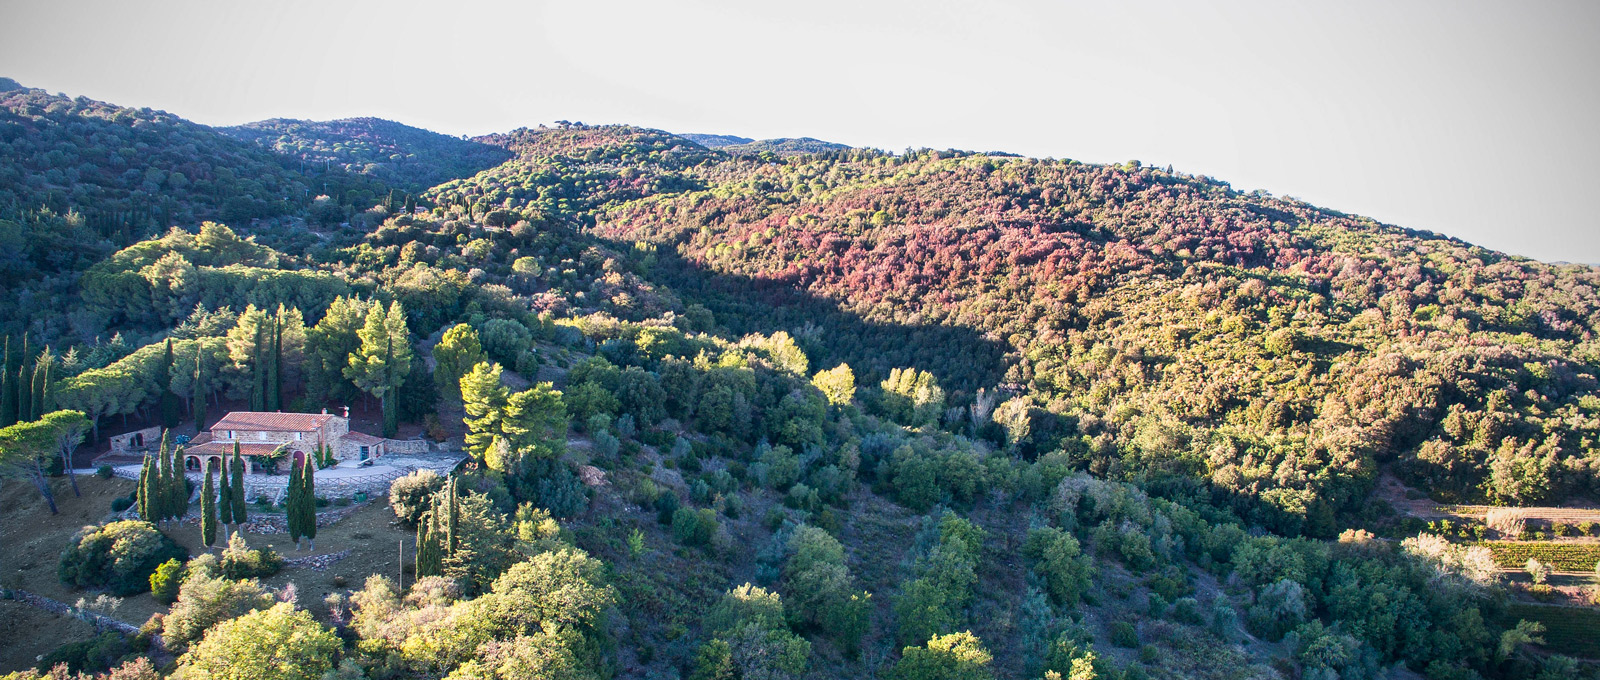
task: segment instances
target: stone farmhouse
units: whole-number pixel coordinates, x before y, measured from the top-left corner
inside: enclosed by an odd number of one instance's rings
[[[420,442],[391,440],[349,430],[349,418],[329,414],[325,410],[320,414],[269,412],[231,412],[213,425],[208,432],[200,433],[183,449],[187,471],[202,471],[207,461],[214,460],[220,465],[231,458],[236,444],[248,463],[248,473],[266,473],[276,468],[274,461],[300,462],[324,445],[331,448],[341,467],[369,465],[391,452],[414,452],[426,446]]]

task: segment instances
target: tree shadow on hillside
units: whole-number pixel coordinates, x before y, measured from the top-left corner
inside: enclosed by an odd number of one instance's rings
[[[841,362],[849,363],[856,373],[858,386],[883,379],[892,368],[913,367],[932,372],[947,391],[960,390],[970,393],[979,388],[996,386],[1005,377],[1007,346],[974,329],[936,324],[919,325],[871,320],[842,307],[838,301],[814,295],[788,280],[754,278],[711,271],[663,247],[659,252],[650,278],[669,286],[686,304],[701,304],[713,312],[716,323],[735,335],[788,331],[806,352],[813,371],[829,368]]]

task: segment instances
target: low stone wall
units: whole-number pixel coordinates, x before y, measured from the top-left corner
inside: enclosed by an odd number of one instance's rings
[[[423,454],[430,452],[430,445],[427,441],[422,439],[400,440],[387,439],[384,444],[386,455],[399,454]]]
[[[91,624],[98,633],[113,631],[129,636],[137,636],[140,627],[93,612],[79,609],[62,602],[34,594],[25,590],[0,588],[0,599],[10,599],[55,614],[77,618]],[[163,650],[161,635],[152,635],[152,650]]]

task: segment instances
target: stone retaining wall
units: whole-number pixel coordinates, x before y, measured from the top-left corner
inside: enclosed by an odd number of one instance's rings
[[[112,631],[129,636],[137,636],[140,627],[90,611],[82,610],[62,602],[34,594],[25,590],[0,588],[0,599],[7,599],[23,603],[41,610],[64,616],[70,616],[84,621],[93,626],[98,633]],[[152,650],[158,652],[164,648],[161,636],[157,634],[151,637]]]

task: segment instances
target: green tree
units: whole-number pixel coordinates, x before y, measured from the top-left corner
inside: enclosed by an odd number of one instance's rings
[[[329,306],[321,320],[306,333],[306,365],[307,400],[313,403],[321,403],[330,400],[341,400],[347,403],[360,394],[343,372],[348,367],[350,356],[358,352],[361,346],[360,332],[371,305],[356,298],[337,297]]]
[[[848,364],[842,363],[834,368],[818,372],[812,379],[812,384],[824,394],[830,404],[834,406],[842,406],[853,402],[855,391],[855,376]]]
[[[460,380],[460,391],[463,397],[465,414],[464,421],[468,429],[465,439],[467,452],[480,460],[486,460],[502,436],[501,424],[509,398],[508,390],[501,382],[502,369],[498,363],[480,362]]]
[[[205,387],[203,379],[203,354],[197,347],[192,382],[191,415],[198,433],[204,431],[207,412],[207,403]]]
[[[10,426],[16,422],[16,384],[13,377],[17,369],[13,362],[12,336],[7,334],[5,338],[3,356],[0,360],[0,427]]]
[[[159,399],[159,406],[163,427],[168,429],[177,427],[181,421],[181,402],[178,396],[171,390],[172,378],[172,372],[175,366],[173,346],[173,340],[169,337],[165,343],[164,355],[158,367],[155,385],[160,392]]]
[[[288,532],[298,551],[301,539],[304,535],[303,516],[301,510],[305,497],[305,492],[303,486],[304,476],[302,470],[305,462],[297,458],[292,462],[288,477],[284,501],[285,518]]]
[[[245,469],[245,463],[242,458],[240,444],[235,442],[234,452],[230,467],[230,484],[231,488],[230,499],[233,505],[231,515],[235,531],[244,523],[248,521],[248,504],[245,495],[244,479]]]
[[[871,611],[871,595],[856,588],[856,583],[845,563],[843,544],[820,528],[802,525],[791,536],[788,546],[791,555],[783,570],[783,583],[798,622],[833,637],[851,656],[858,652],[860,639],[866,632]]]
[[[991,668],[992,656],[983,646],[981,640],[968,631],[936,636],[929,639],[925,647],[906,647],[889,675],[892,680],[989,680],[995,677]]]
[[[84,441],[91,427],[90,423],[83,413],[75,410],[59,410],[45,414],[39,421],[39,426],[45,429],[53,446],[53,454],[59,458],[69,481],[75,497],[81,496],[76,478],[73,456]]]
[[[200,527],[203,546],[209,549],[217,543],[219,517],[218,519],[217,497],[214,479],[217,472],[217,466],[214,460],[207,460],[201,493]]]
[[[229,356],[235,372],[248,377],[248,394],[251,410],[259,411],[266,410],[267,376],[267,358],[272,332],[272,319],[262,310],[251,304],[240,315],[233,329],[229,330],[227,343]]]
[[[296,610],[293,604],[285,602],[220,623],[206,633],[205,637],[179,660],[179,669],[188,677],[208,678],[214,680],[318,680],[332,669],[332,660],[342,646],[335,635],[313,619],[308,612]]]
[[[431,350],[436,362],[434,372],[435,380],[441,400],[452,403],[462,398],[460,385],[461,379],[486,357],[476,330],[468,324],[458,324],[445,332],[439,343]]]
[[[384,436],[393,437],[398,425],[397,400],[393,398],[410,371],[412,355],[404,311],[399,302],[395,300],[387,310],[377,303],[372,306],[358,335],[361,341],[360,349],[350,355],[344,375],[361,390],[379,399],[384,415]]]
[[[232,497],[233,491],[229,478],[226,456],[221,464],[217,466],[218,479],[217,484],[217,500],[215,506],[218,523],[224,536],[230,535],[231,531],[230,527],[234,524],[233,515],[234,502]],[[213,467],[209,460],[207,466],[208,472]],[[204,516],[204,508],[201,512]]]
[[[542,382],[528,389],[508,395],[499,425],[505,446],[490,447],[486,461],[490,468],[504,472],[519,472],[523,467],[524,461],[531,459],[557,459],[566,451],[568,416],[561,392],[555,390],[550,382]]]
[[[1033,564],[1034,571],[1044,580],[1047,589],[1056,605],[1075,606],[1089,587],[1092,568],[1090,559],[1082,551],[1076,537],[1058,528],[1046,527],[1031,529],[1022,552]]]
[[[697,658],[692,678],[796,678],[805,674],[810,654],[810,643],[789,630],[782,602],[778,594],[748,583],[727,592],[722,599],[706,616],[705,627],[711,638],[702,648]]]
[[[138,515],[145,521],[153,523],[160,519],[156,516],[157,506],[150,501],[157,497],[156,490],[158,481],[154,456],[145,455],[137,488],[136,506]]]
[[[33,483],[46,503],[52,515],[59,513],[46,474],[46,461],[58,452],[54,429],[42,421],[22,421],[0,430],[0,475],[11,477],[25,477]]]
[[[300,483],[300,502],[297,510],[300,523],[300,532],[307,540],[306,550],[315,550],[314,542],[317,532],[317,513],[315,482],[316,463],[308,457],[301,467],[300,471],[303,477]]]

